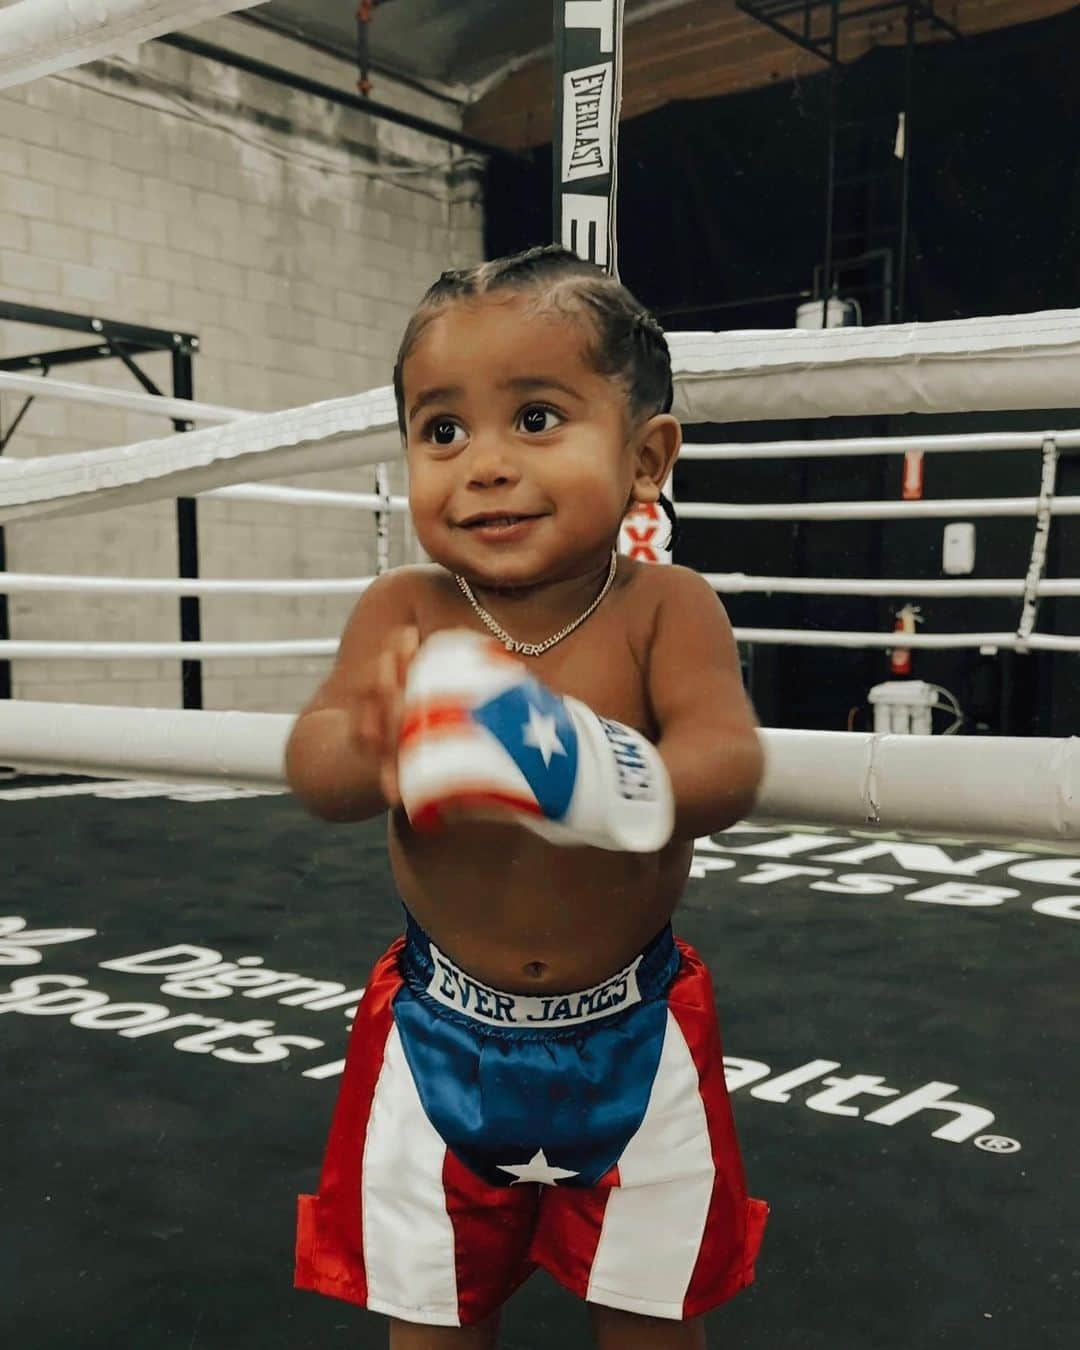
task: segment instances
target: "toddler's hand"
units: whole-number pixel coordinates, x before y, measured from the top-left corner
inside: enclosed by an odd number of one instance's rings
[[[658,749],[638,730],[597,714],[580,700],[554,693],[534,677],[521,659],[509,655],[494,639],[469,630],[445,630],[429,638],[410,671],[406,695],[405,739],[399,750],[401,797],[414,831],[437,830],[449,817],[510,819],[555,844],[644,853],[657,852],[670,840],[674,825],[674,799],[668,771]]]
[[[357,745],[375,756],[379,764],[379,779],[382,792],[391,808],[400,804],[397,776],[397,747],[404,687],[409,667],[420,645],[419,631],[414,627],[404,627],[392,631],[372,664],[358,690],[350,727],[352,738]]]

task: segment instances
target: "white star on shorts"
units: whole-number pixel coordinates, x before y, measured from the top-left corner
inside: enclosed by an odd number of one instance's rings
[[[538,1182],[542,1184],[555,1185],[560,1179],[580,1175],[576,1172],[558,1168],[549,1164],[541,1148],[527,1164],[514,1166],[510,1165],[498,1165],[500,1170],[514,1174],[516,1179],[511,1185],[523,1182]]]
[[[539,751],[547,768],[553,754],[566,755],[566,751],[559,739],[556,727],[556,720],[554,716],[542,714],[535,705],[530,705],[528,723],[523,729],[523,743]]]

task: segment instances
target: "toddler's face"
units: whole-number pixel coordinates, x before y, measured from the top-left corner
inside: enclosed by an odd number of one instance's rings
[[[434,560],[478,584],[509,586],[561,579],[601,564],[608,554],[634,485],[634,464],[629,448],[625,394],[618,382],[595,371],[586,359],[586,331],[574,318],[530,308],[530,295],[499,294],[454,302],[429,322],[403,365],[411,512],[419,540]],[[512,525],[474,523],[480,514],[518,518]]]

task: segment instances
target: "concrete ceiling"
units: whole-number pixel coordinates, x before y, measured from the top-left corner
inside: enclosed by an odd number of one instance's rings
[[[552,15],[547,0],[376,0],[369,26],[369,42],[372,61],[378,68],[465,91],[483,81],[518,54],[540,47],[551,39]],[[254,11],[253,18],[306,37],[349,57],[357,48],[357,0],[272,0]]]
[[[552,0],[376,0],[368,31],[374,98],[378,98],[378,73],[395,74],[461,100],[467,106],[465,130],[482,140],[518,149],[550,140]],[[637,116],[676,99],[715,97],[813,73],[823,68],[822,60],[737,8],[736,0],[625,0],[623,117]],[[357,51],[357,0],[273,0],[247,13],[251,21],[263,23],[351,59]],[[1076,7],[1076,0],[938,0],[937,10],[966,36],[1042,19]],[[842,60],[853,60],[873,46],[903,41],[904,10],[899,6],[850,20],[843,27]],[[919,41],[953,40],[924,23],[918,29]],[[841,0],[841,10],[870,9],[867,0]],[[818,32],[827,19],[827,5],[814,9]]]

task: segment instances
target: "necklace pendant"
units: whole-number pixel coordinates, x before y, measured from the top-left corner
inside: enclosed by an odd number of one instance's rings
[[[607,594],[615,578],[618,558],[617,550],[613,549],[607,578],[600,592],[589,607],[578,618],[542,643],[522,643],[510,637],[477,601],[466,579],[460,575],[454,575],[458,586],[474,611],[480,618],[492,636],[501,641],[508,652],[532,656],[542,654],[578,628],[594,611]]]

